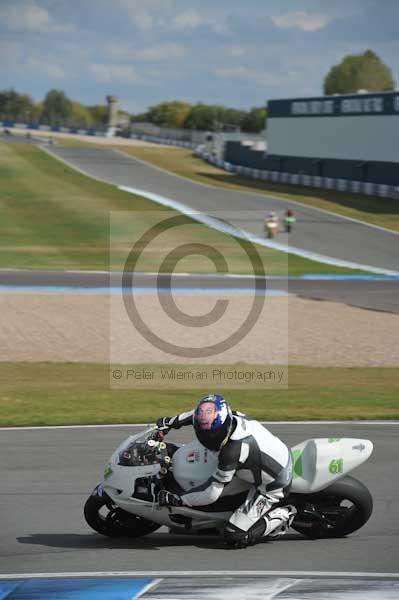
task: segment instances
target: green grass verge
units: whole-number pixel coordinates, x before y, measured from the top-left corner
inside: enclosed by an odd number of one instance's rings
[[[96,364],[0,363],[0,426],[11,426],[152,422],[159,416],[170,415],[192,408],[202,391],[144,390],[109,390],[109,366]],[[399,419],[399,370],[392,368],[314,368],[291,366],[289,370],[289,388],[284,390],[248,390],[244,389],[223,390],[223,394],[230,400],[234,408],[260,419],[268,420],[369,419]]]
[[[132,242],[142,233],[158,222],[160,207],[147,199],[120,191],[115,186],[96,181],[62,164],[33,145],[20,143],[0,143],[0,268],[88,269],[93,270],[121,269]],[[229,236],[221,234],[187,219],[186,223],[192,225],[173,229],[163,234],[145,255],[136,268],[145,271],[158,271],[161,253],[185,244],[202,243],[218,249],[228,260],[228,271],[238,273],[252,273],[252,267],[237,243]],[[291,255],[282,253],[258,246],[266,274],[299,275],[306,273],[354,273],[349,270],[326,265]],[[175,271],[207,272],[214,268],[207,259],[196,254],[179,262]],[[117,211],[112,228],[112,251],[110,257],[109,238],[109,216],[112,211]],[[162,209],[164,216],[178,214],[171,210]]]
[[[254,180],[226,172],[196,157],[191,150],[178,148],[127,146],[120,146],[118,149],[169,171],[205,184],[237,190],[268,194],[285,199],[297,201],[304,204],[324,209],[335,213],[394,230],[399,232],[399,201],[391,198],[385,198],[325,190],[313,189],[283,184],[276,184]]]

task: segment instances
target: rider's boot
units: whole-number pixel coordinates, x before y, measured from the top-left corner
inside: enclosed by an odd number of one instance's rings
[[[285,534],[292,522],[297,512],[296,508],[292,505],[285,505],[287,506],[277,508],[269,512],[256,522],[248,531],[244,531],[232,524],[228,523],[224,532],[225,540],[228,546],[235,549],[244,548],[255,544],[263,537],[275,538]]]
[[[264,518],[260,518],[247,532],[230,523],[228,523],[224,531],[224,537],[227,544],[230,548],[237,549],[244,548],[256,544],[264,535],[266,528],[266,524]]]
[[[286,505],[272,510],[263,517],[266,522],[266,527],[263,536],[273,538],[279,537],[285,534],[291,525],[294,518],[297,513],[297,509],[292,505]]]

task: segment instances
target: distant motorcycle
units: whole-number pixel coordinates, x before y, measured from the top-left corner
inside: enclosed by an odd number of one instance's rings
[[[286,233],[290,233],[296,221],[296,219],[292,210],[288,209],[286,212],[284,219],[285,225],[285,229]]]
[[[157,500],[160,489],[164,489],[180,495],[192,488],[202,484],[210,477],[217,463],[217,455],[206,449],[197,441],[183,445],[163,441],[163,432],[155,428],[150,428],[126,439],[115,451],[105,469],[103,482],[97,485],[85,504],[84,515],[87,522],[95,531],[110,537],[140,537],[155,531],[162,526],[187,533],[221,532],[232,513],[245,500],[250,484],[236,478],[226,486],[222,495],[217,502],[201,508],[159,506]],[[374,445],[368,440],[345,438],[308,439],[292,449],[294,476],[289,496],[284,499],[280,505],[293,504],[298,511],[291,525],[293,529],[311,538],[328,538],[345,536],[361,528],[368,520],[372,512],[373,504],[372,496],[365,485],[347,474],[370,457]]]
[[[274,222],[266,222],[265,224],[265,228],[268,240],[269,239],[274,239],[278,230],[278,224]]]
[[[264,223],[265,233],[268,239],[273,239],[278,231],[279,226],[278,219],[275,213],[270,213],[270,215],[266,218]]]

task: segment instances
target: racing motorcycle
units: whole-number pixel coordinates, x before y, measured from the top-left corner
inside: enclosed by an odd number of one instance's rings
[[[197,534],[221,532],[232,513],[244,502],[251,484],[236,478],[226,486],[219,500],[208,506],[191,508],[186,506],[172,507],[159,505],[157,500],[160,490],[164,489],[180,495],[192,488],[202,484],[210,477],[217,464],[217,454],[208,450],[196,441],[182,446],[165,440],[163,432],[156,428],[149,428],[135,435],[129,436],[115,451],[105,469],[103,481],[97,485],[85,504],[84,515],[89,526],[101,534],[112,537],[139,537],[153,532],[165,525],[171,531]],[[341,537],[353,533],[367,522],[372,512],[373,500],[367,487],[348,473],[369,458],[373,450],[373,443],[368,440],[345,438],[308,439],[291,449],[293,458],[294,474],[289,496],[280,505],[291,504],[296,507],[297,513],[291,525],[296,531],[310,538],[322,538]]]
[[[265,221],[264,225],[265,233],[268,239],[273,239],[275,238],[278,231],[278,224],[277,220],[273,219],[269,219]]]

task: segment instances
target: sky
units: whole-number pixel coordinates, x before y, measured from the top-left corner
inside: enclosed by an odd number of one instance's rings
[[[121,108],[133,113],[138,113],[159,102],[176,99],[193,103],[200,102],[247,109],[253,106],[264,106],[268,99],[321,95],[323,79],[331,66],[338,63],[347,53],[358,54],[370,47],[392,68],[395,78],[399,76],[399,0],[0,0],[0,89],[13,87],[18,92],[30,94],[36,100],[41,100],[50,88],[62,89],[71,98],[84,104],[104,104],[106,94],[118,95]]]

